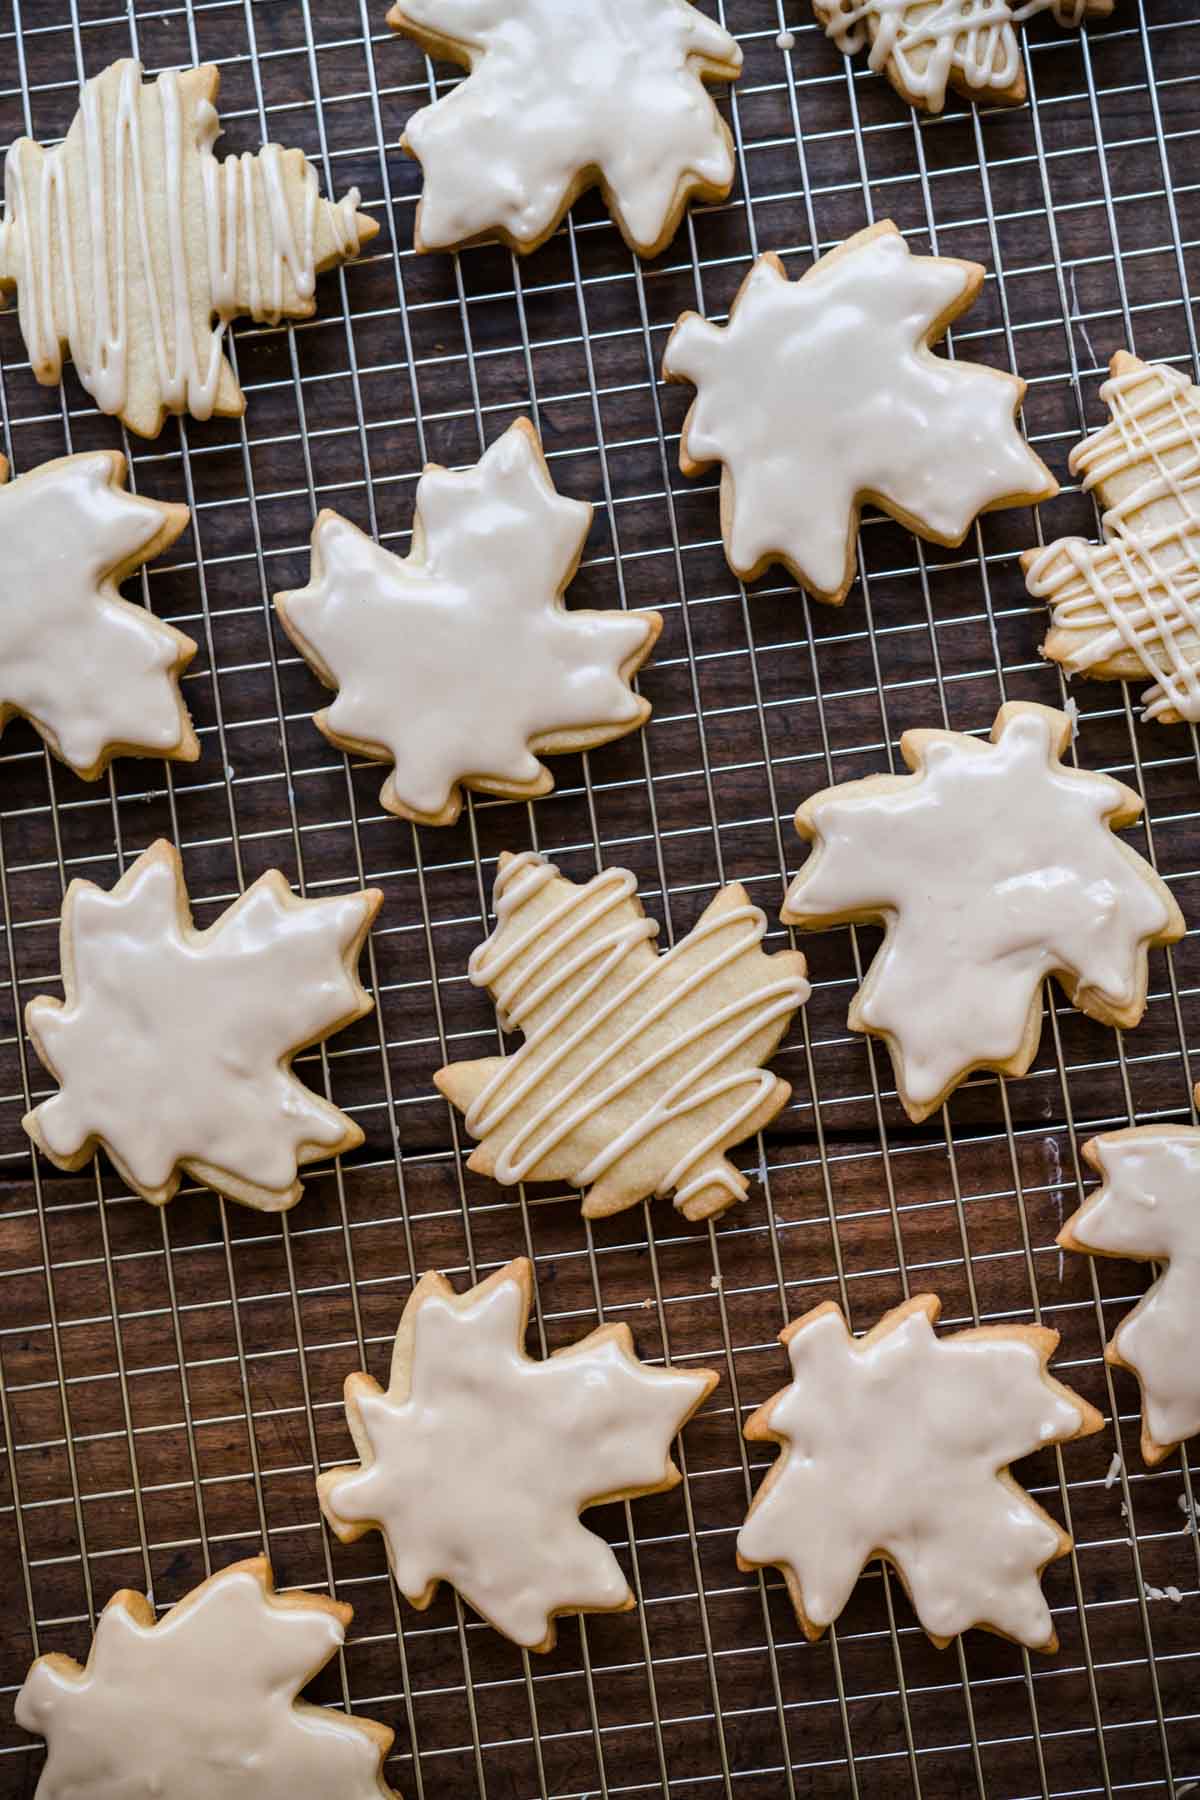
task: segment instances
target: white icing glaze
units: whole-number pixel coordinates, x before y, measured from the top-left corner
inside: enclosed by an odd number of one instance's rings
[[[536,783],[546,773],[529,744],[541,736],[592,727],[611,737],[640,723],[648,711],[618,672],[637,658],[658,629],[657,614],[566,611],[557,600],[574,571],[592,518],[590,506],[556,494],[532,429],[513,425],[468,471],[428,469],[417,487],[413,553],[406,561],[393,556],[335,513],[322,514],[313,533],[314,580],[304,589],[276,596],[276,605],[299,648],[341,692],[318,722],[338,743],[377,748],[398,765],[384,788],[384,805],[407,814],[439,815],[467,775],[512,784]]]
[[[1153,683],[1142,697],[1148,719],[1169,713],[1200,722],[1200,392],[1170,366],[1137,364],[1105,382],[1099,393],[1113,415],[1109,424],[1074,449],[1070,465],[1088,490],[1117,483],[1123,496],[1102,515],[1103,544],[1091,544],[1077,538],[1054,541],[1026,560],[1026,579],[1031,593],[1052,605],[1052,625],[1081,635],[1062,659],[1071,673],[1085,673],[1124,653],[1132,653]]]
[[[1197,1323],[1200,1319],[1200,1129],[1152,1127],[1101,1135],[1088,1147],[1098,1159],[1105,1182],[1066,1227],[1075,1246],[1112,1255],[1167,1263],[1138,1306],[1119,1324],[1111,1346],[1139,1378],[1143,1393],[1144,1439],[1163,1451],[1200,1431],[1200,1356],[1197,1351]]]
[[[18,1724],[47,1738],[48,1758],[36,1790],[37,1800],[144,1800],[167,1794],[176,1800],[345,1800],[378,1800],[388,1792],[379,1774],[379,1749],[362,1724],[331,1710],[296,1702],[297,1692],[343,1643],[344,1626],[336,1610],[269,1599],[256,1565],[238,1565],[207,1582],[153,1625],[142,1621],[142,1596],[115,1597],[100,1617],[86,1670],[58,1655],[36,1661],[15,1703]]]
[[[425,183],[417,224],[418,247],[437,250],[500,231],[520,249],[536,244],[554,227],[580,186],[599,181],[628,241],[645,253],[658,246],[689,189],[727,192],[733,177],[732,143],[700,76],[737,73],[742,55],[733,38],[683,0],[400,0],[389,18],[398,28],[459,45],[472,70],[467,80],[410,119],[403,141],[423,165]]]
[[[865,1340],[852,1338],[837,1307],[821,1308],[791,1328],[788,1346],[793,1382],[762,1409],[761,1424],[784,1441],[784,1454],[761,1489],[738,1539],[738,1553],[750,1566],[782,1565],[793,1574],[809,1624],[820,1631],[840,1615],[865,1563],[882,1552],[899,1568],[920,1620],[931,1637],[948,1639],[974,1625],[988,1625],[1035,1649],[1053,1643],[1053,1623],[1038,1580],[1041,1565],[1062,1552],[1059,1530],[1016,1484],[996,1477],[1010,1462],[1046,1444],[1075,1436],[1085,1425],[1085,1411],[1064,1388],[1047,1380],[1035,1344],[993,1328],[937,1338],[923,1301],[886,1319]]]
[[[413,1328],[411,1382],[406,1359],[384,1394],[372,1384],[352,1401],[360,1419],[355,1438],[372,1459],[363,1468],[322,1477],[322,1500],[334,1528],[376,1525],[383,1531],[394,1578],[407,1599],[425,1605],[439,1579],[448,1581],[499,1630],[526,1647],[547,1647],[554,1613],[622,1608],[632,1600],[625,1577],[610,1547],[580,1522],[579,1512],[602,1497],[651,1491],[671,1483],[670,1442],[713,1383],[708,1372],[652,1369],[639,1363],[624,1337],[600,1334],[539,1363],[522,1349],[528,1300],[518,1279],[501,1278],[460,1299],[427,1277],[405,1313]]]
[[[645,1194],[676,1191],[675,1206],[684,1212],[703,1195],[703,1212],[719,1211],[744,1195],[747,1181],[722,1155],[772,1097],[782,1106],[790,1090],[758,1062],[770,1054],[794,1011],[811,993],[799,957],[776,963],[759,953],[766,917],[738,888],[724,889],[691,932],[660,957],[649,943],[659,930],[636,903],[636,879],[628,870],[608,869],[581,887],[559,880],[555,867],[526,851],[501,867],[495,890],[497,929],[470,957],[470,981],[491,990],[505,1030],[521,1030],[525,1040],[515,1055],[479,1066],[484,1077],[465,1113],[469,1132],[498,1146],[492,1173],[504,1185],[568,1173],[573,1185],[586,1189],[600,1183],[633,1153],[644,1150],[654,1173],[625,1204]],[[699,1122],[679,1141],[671,1128],[696,1115]]]
[[[297,900],[277,870],[265,875],[203,932],[191,927],[178,853],[161,841],[139,858],[110,893],[82,880],[71,884],[63,909],[64,1004],[42,996],[30,1002],[25,1021],[39,1056],[60,1082],[60,1090],[28,1114],[26,1126],[51,1157],[68,1167],[98,1140],[132,1182],[149,1197],[169,1198],[179,1165],[200,1165],[228,1191],[266,1209],[286,1207],[298,1196],[297,1164],[361,1136],[345,1115],[296,1079],[289,1067],[291,1053],[370,1008],[347,961],[379,903],[374,890],[319,900]],[[249,1184],[264,1191],[253,1198],[237,1190]]]
[[[63,341],[68,345],[82,384],[106,413],[126,415],[136,428],[158,429],[162,407],[206,419],[214,412],[223,378],[233,379],[221,352],[227,322],[240,311],[269,322],[310,312],[317,263],[357,253],[361,232],[356,189],[335,204],[319,199],[315,173],[303,158],[274,146],[218,164],[213,148],[220,127],[204,89],[216,87],[215,71],[166,72],[145,86],[139,62],[117,62],[82,88],[78,113],[62,145],[48,151],[29,138],[13,143],[5,160],[5,221],[0,227],[0,281],[18,284],[21,328],[35,375],[45,384],[60,381]],[[158,409],[141,406],[133,389],[148,375],[155,381]],[[204,217],[206,259],[195,256],[195,214]]]
[[[137,561],[164,532],[175,535],[174,509],[125,493],[119,485],[119,463],[108,453],[76,455],[33,470],[0,489],[0,728],[14,712],[29,717],[76,772],[92,771],[117,744],[150,754],[195,756],[195,740],[182,707],[175,672],[189,660],[196,646],[144,608],[121,600],[110,576]]]
[[[663,373],[695,384],[698,391],[685,431],[686,464],[724,463],[729,484],[726,550],[734,571],[746,577],[781,559],[822,596],[842,596],[859,497],[870,497],[937,541],[959,542],[979,511],[1014,498],[1056,491],[1048,472],[1022,439],[1013,418],[1023,384],[1003,372],[933,356],[924,341],[936,322],[959,310],[976,274],[974,265],[913,254],[891,226],[862,232],[791,283],[773,258],[760,258],[745,281],[724,329],[693,314],[683,315],[668,344]]]
[[[1022,1049],[1046,976],[1060,974],[1077,1004],[1101,1014],[1139,1014],[1147,992],[1146,945],[1182,935],[1183,924],[1169,892],[1146,862],[1112,833],[1107,822],[1117,812],[1134,817],[1139,797],[1107,776],[1064,767],[1056,757],[1068,729],[1062,713],[1016,702],[1000,710],[990,743],[945,730],[905,734],[904,757],[921,771],[912,778],[869,778],[826,790],[804,803],[796,822],[817,847],[788,892],[783,919],[812,928],[849,917],[882,916],[888,934],[851,1009],[851,1025],[888,1037],[905,1103],[919,1117],[973,1067],[1007,1065]]]

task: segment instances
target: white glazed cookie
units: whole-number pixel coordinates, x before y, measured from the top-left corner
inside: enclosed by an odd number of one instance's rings
[[[136,434],[156,436],[167,413],[239,415],[245,400],[221,347],[225,327],[239,313],[269,322],[312,315],[316,274],[356,253],[379,227],[357,211],[356,190],[335,204],[318,197],[316,174],[301,152],[268,145],[257,154],[216,160],[218,72],[214,66],[165,73],[144,86],[139,62],[116,62],[82,88],[78,111],[62,144],[48,150],[27,137],[12,143],[4,163],[5,213],[0,228],[0,290],[17,285],[21,329],[35,377],[48,386],[61,380],[63,348],[70,350],[80,381],[103,412],[116,415]]]
[[[198,648],[191,639],[117,593],[119,583],[176,540],[190,520],[188,507],[143,498],[125,491],[125,458],[116,451],[99,451],[66,457],[41,465],[5,485],[8,464],[0,456],[0,731],[15,714],[28,719],[55,755],[85,779],[96,780],[116,755],[157,756],[190,763],[199,756],[199,745],[180,694],[179,679]]]
[[[1117,352],[1100,396],[1111,412],[1111,422],[1073,449],[1069,468],[1104,507],[1100,544],[1069,537],[1026,553],[1022,560],[1030,593],[1052,606],[1051,628],[1041,650],[1069,673],[1104,679],[1148,680],[1151,684],[1142,697],[1147,719],[1200,722],[1200,390],[1169,365],[1147,365],[1126,352]]]
[[[468,1166],[505,1184],[550,1180],[584,1189],[583,1216],[603,1217],[674,1189],[676,1208],[692,1221],[717,1215],[745,1196],[748,1181],[724,1153],[770,1123],[790,1097],[790,1085],[765,1068],[796,1010],[810,994],[799,952],[762,953],[766,919],[738,883],[722,888],[692,931],[662,955],[652,945],[659,926],[644,916],[631,872],[609,868],[582,886],[560,876],[555,867],[529,852],[501,857],[495,889],[496,929],[469,959],[469,979],[491,991],[503,1029],[524,1035],[516,1054],[448,1065],[434,1077],[439,1088],[465,1116],[467,1128],[480,1141]]]
[[[204,931],[194,929],[178,851],[161,839],[137,859],[109,893],[82,879],[71,882],[62,905],[61,952],[65,1001],[39,996],[26,1007],[25,1024],[39,1057],[61,1087],[22,1121],[30,1137],[59,1168],[78,1170],[101,1145],[131,1188],[156,1205],[171,1200],[184,1171],[227,1196],[264,1211],[285,1210],[300,1197],[299,1166],[358,1146],[363,1133],[343,1112],[298,1082],[290,1067],[294,1055],[369,1012],[374,1004],[356,980],[356,961],[382,896],[377,889],[317,900],[297,899],[279,870],[266,873]]]
[[[1200,1432],[1200,1357],[1197,1353],[1197,1322],[1200,1317],[1200,1128],[1149,1125],[1104,1133],[1084,1145],[1084,1159],[1103,1176],[1103,1184],[1064,1225],[1057,1241],[1067,1249],[1106,1256],[1152,1261],[1166,1265],[1136,1307],[1118,1326],[1105,1350],[1107,1359],[1137,1376],[1142,1398],[1141,1451],[1150,1466],[1162,1462],[1179,1443]]]
[[[779,1566],[806,1636],[813,1640],[839,1617],[866,1563],[881,1557],[895,1568],[925,1631],[939,1648],[974,1625],[990,1629],[1032,1649],[1054,1651],[1058,1638],[1038,1579],[1047,1563],[1069,1552],[1071,1540],[1016,1482],[1007,1465],[1038,1449],[1101,1430],[1102,1415],[1047,1373],[1059,1334],[1036,1326],[986,1326],[938,1338],[933,1329],[941,1302],[924,1294],[889,1312],[864,1338],[852,1337],[839,1307],[827,1302],[794,1321],[779,1335],[790,1357],[792,1381],[750,1416],[745,1436],[780,1443],[784,1450],[755,1496],[738,1540],[739,1567]]]
[[[1087,19],[1108,17],[1114,0],[1026,0],[1022,5],[1006,0],[812,0],[816,18],[839,49],[848,56],[869,47],[869,67],[885,74],[899,93],[912,105],[933,113],[942,111],[948,85],[968,99],[991,104],[1023,102],[1027,90],[1016,25],[1048,9],[1063,28],[1079,27]]]
[[[628,1610],[635,1601],[612,1549],[579,1520],[583,1508],[670,1489],[681,1479],[670,1455],[670,1443],[718,1382],[713,1371],[650,1368],[638,1361],[627,1325],[606,1325],[541,1362],[528,1356],[523,1346],[533,1294],[532,1265],[520,1258],[461,1295],[438,1273],[423,1276],[404,1310],[395,1343],[387,1392],[365,1374],[351,1374],[346,1383],[347,1415],[362,1466],[329,1470],[317,1478],[321,1505],[334,1531],[346,1543],[373,1529],[383,1533],[393,1577],[404,1596],[420,1610],[430,1605],[443,1579],[501,1633],[534,1652],[553,1648],[556,1616],[569,1612]]]
[[[1178,905],[1158,875],[1113,829],[1136,822],[1144,804],[1137,794],[1108,776],[1066,766],[1060,760],[1072,741],[1072,721],[1064,712],[1015,701],[1000,708],[988,741],[946,730],[908,730],[899,747],[911,775],[879,775],[825,789],[801,805],[796,828],[815,848],[787,894],[782,919],[809,930],[840,923],[884,922],[887,935],[850,1007],[850,1027],[885,1039],[891,1052],[900,1099],[914,1121],[930,1116],[973,1068],[1023,1075],[1036,1054],[1041,1032],[1043,982],[1053,974],[1077,1007],[1104,1023],[1125,1028],[1138,1024],[1147,1002],[1147,947],[1176,941],[1186,929]]]
[[[727,326],[717,327],[693,312],[682,315],[666,347],[664,377],[694,384],[698,391],[683,428],[679,461],[686,476],[720,462],[722,531],[729,564],[747,582],[778,561],[818,599],[838,605],[853,582],[859,508],[869,500],[921,536],[946,545],[959,544],[979,512],[1041,501],[1057,492],[1057,483],[1020,435],[1014,417],[1026,388],[1021,379],[981,365],[936,358],[929,347],[978,294],[986,271],[972,262],[911,254],[894,224],[887,220],[858,233],[820,259],[795,283],[775,255],[760,256],[735,298]]]
[[[493,444],[475,467],[457,473],[429,464],[418,483],[411,555],[401,560],[333,512],[321,512],[313,529],[311,585],[274,597],[283,626],[304,657],[338,697],[314,722],[335,745],[355,753],[396,763],[381,792],[382,805],[401,817],[432,825],[452,824],[462,809],[462,786],[515,798],[534,798],[553,788],[553,778],[537,757],[594,747],[642,726],[651,709],[628,685],[660,634],[662,619],[656,612],[566,611],[562,597],[578,566],[592,517],[591,506],[556,494],[534,427],[521,419]]]
[[[469,71],[468,78],[410,119],[401,145],[423,164],[424,184],[413,237],[418,251],[454,249],[495,236],[520,253],[543,244],[581,193],[597,184],[627,244],[644,257],[655,257],[673,237],[689,199],[718,200],[729,192],[735,171],[732,138],[703,83],[737,79],[742,53],[731,35],[684,0],[398,0],[388,15],[390,25],[416,39],[430,55],[455,61]]]
[[[15,1716],[21,1728],[47,1738],[47,1759],[36,1790],[36,1800],[113,1800],[119,1796],[169,1795],[177,1800],[329,1800],[397,1800],[381,1772],[394,1733],[380,1723],[297,1700],[299,1691],[341,1648],[352,1608],[308,1593],[276,1594],[268,1561],[261,1556],[214,1574],[158,1620],[147,1598],[126,1589],[114,1595],[100,1616],[86,1667],[59,1653],[41,1656],[32,1666],[16,1701]]]

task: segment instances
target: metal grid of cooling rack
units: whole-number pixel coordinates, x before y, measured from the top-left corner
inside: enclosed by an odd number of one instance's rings
[[[666,332],[686,305],[721,314],[758,249],[778,250],[794,269],[873,217],[893,216],[916,246],[980,259],[990,280],[951,348],[1026,375],[1026,429],[1058,474],[1081,428],[1097,424],[1101,366],[1119,346],[1196,370],[1200,17],[1193,0],[1119,0],[1113,21],[1082,36],[1033,25],[1026,48],[1031,106],[917,123],[882,81],[836,57],[799,0],[707,0],[744,45],[746,73],[730,103],[739,181],[727,205],[696,210],[658,264],[638,266],[592,199],[527,263],[486,247],[452,260],[410,253],[417,170],[395,148],[406,116],[445,79],[361,0],[0,1],[0,138],[63,135],[83,76],[132,51],[150,68],[217,60],[229,145],[302,144],[329,191],[357,183],[384,230],[363,262],[322,280],[316,319],[292,330],[238,329],[232,347],[249,405],[244,422],[170,424],[156,443],[129,445],[69,378],[62,393],[34,384],[12,315],[0,315],[0,444],[17,472],[64,450],[122,443],[140,491],[189,501],[194,530],[142,578],[142,599],[202,643],[186,689],[204,749],[194,769],[127,763],[93,789],[50,762],[25,727],[9,728],[0,759],[0,883],[6,962],[0,1042],[0,1533],[8,1603],[0,1633],[0,1794],[32,1794],[42,1755],[11,1723],[10,1701],[34,1652],[85,1653],[94,1612],[122,1585],[169,1605],[211,1570],[267,1545],[280,1586],[328,1587],[356,1608],[346,1653],[313,1691],[396,1727],[388,1778],[408,1796],[869,1795],[1184,1793],[1200,1778],[1200,1469],[1177,1454],[1151,1475],[1139,1461],[1133,1384],[1103,1367],[1102,1339],[1145,1283],[1142,1271],[1059,1254],[1053,1234],[1081,1192],[1079,1145],[1103,1125],[1193,1117],[1189,1058],[1199,974],[1195,934],[1154,962],[1148,1018],[1127,1041],[1056,1005],[1034,1071],[1017,1084],[975,1079],[920,1131],[898,1111],[887,1062],[845,1031],[846,1002],[871,934],[825,933],[807,941],[815,996],[777,1061],[795,1097],[765,1142],[744,1149],[752,1196],[716,1228],[687,1228],[662,1204],[587,1228],[568,1197],[499,1190],[465,1172],[456,1125],[428,1086],[433,1066],[495,1042],[494,1018],[464,978],[498,850],[536,844],[575,875],[624,862],[669,937],[687,929],[722,878],[739,877],[774,917],[795,855],[789,813],[814,787],[888,766],[908,724],[985,730],[1002,697],[1061,698],[1015,559],[1036,531],[1094,530],[1092,509],[1069,490],[1042,515],[990,515],[959,553],[930,552],[883,519],[865,523],[857,587],[836,613],[769,577],[747,599],[721,557],[713,484],[682,482],[675,461],[685,395],[655,381]],[[24,1000],[56,985],[58,903],[72,875],[105,883],[159,833],[179,842],[201,922],[269,865],[315,894],[375,882],[387,898],[365,965],[378,1011],[301,1066],[364,1126],[363,1150],[312,1179],[296,1212],[270,1220],[186,1191],[161,1215],[124,1193],[106,1164],[69,1178],[32,1162],[18,1121],[45,1081],[17,1026]],[[537,419],[559,487],[598,505],[575,596],[585,604],[657,605],[668,627],[642,683],[656,710],[645,734],[556,767],[560,788],[534,808],[474,802],[453,831],[413,831],[379,812],[379,771],[347,766],[310,728],[317,690],[271,623],[268,594],[303,579],[312,514],[329,504],[403,550],[422,462],[468,462],[521,411]],[[553,1348],[604,1318],[630,1321],[643,1355],[716,1365],[723,1384],[686,1436],[679,1491],[590,1516],[622,1556],[641,1604],[633,1614],[565,1622],[553,1656],[526,1658],[443,1595],[421,1616],[394,1600],[378,1538],[339,1548],[319,1524],[312,1473],[349,1453],[339,1389],[352,1368],[382,1369],[413,1271],[436,1265],[464,1281],[525,1250],[537,1261],[537,1339]],[[1063,1333],[1058,1369],[1106,1412],[1104,1435],[1022,1464],[1023,1479],[1074,1532],[1077,1549],[1046,1576],[1063,1648],[1044,1660],[981,1633],[935,1653],[887,1576],[870,1574],[824,1643],[804,1644],[779,1582],[737,1574],[732,1541],[757,1475],[738,1422],[781,1381],[780,1324],[823,1298],[839,1298],[857,1327],[923,1288],[940,1293],[947,1322],[1043,1319]],[[1145,848],[1198,919],[1196,733],[1139,727],[1121,687],[1082,691],[1081,757],[1147,794]]]

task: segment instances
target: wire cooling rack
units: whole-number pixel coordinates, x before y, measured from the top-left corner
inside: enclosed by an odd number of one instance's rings
[[[587,1228],[570,1196],[500,1189],[465,1172],[460,1132],[428,1080],[441,1061],[495,1046],[495,1016],[464,978],[500,849],[537,845],[578,878],[602,864],[628,864],[668,938],[687,930],[722,879],[740,877],[774,920],[798,849],[790,812],[814,788],[894,765],[901,730],[930,723],[983,732],[1002,698],[1062,699],[1016,559],[1037,532],[1095,531],[1093,508],[1070,488],[1042,512],[990,515],[959,552],[930,551],[881,518],[863,526],[859,580],[842,610],[813,607],[775,572],[746,597],[721,556],[714,484],[679,477],[676,440],[688,394],[656,379],[668,327],[687,305],[720,316],[759,249],[780,251],[793,271],[871,218],[894,217],[914,246],[982,260],[990,277],[952,349],[1026,376],[1028,434],[1061,477],[1071,442],[1102,419],[1096,387],[1119,346],[1196,371],[1200,17],[1194,0],[1119,0],[1112,21],[1081,36],[1037,21],[1026,42],[1030,106],[916,121],[880,77],[842,63],[799,0],[713,0],[745,50],[745,75],[730,103],[739,177],[728,204],[693,211],[663,259],[639,266],[593,198],[530,260],[485,247],[455,259],[410,253],[417,170],[396,149],[406,117],[446,79],[359,0],[111,6],[108,0],[0,0],[0,140],[64,133],[83,77],[132,52],[149,68],[219,61],[227,144],[298,143],[329,192],[357,183],[383,231],[361,263],[322,279],[317,317],[291,330],[237,329],[232,348],[249,403],[244,422],[169,423],[157,442],[128,444],[68,376],[61,393],[34,384],[13,314],[0,315],[0,432],[16,472],[69,449],[122,444],[140,492],[189,501],[194,529],[141,579],[144,602],[201,641],[186,689],[204,749],[194,768],[127,762],[93,788],[52,763],[24,725],[6,732],[0,769],[0,890],[7,967],[0,1027],[0,1414],[3,1426],[0,1794],[32,1795],[43,1753],[11,1723],[11,1700],[35,1652],[86,1653],[94,1613],[122,1585],[169,1605],[211,1570],[267,1546],[280,1585],[331,1589],[356,1608],[346,1653],[314,1692],[397,1728],[388,1777],[406,1796],[713,1796],[1185,1794],[1200,1778],[1200,1468],[1177,1453],[1151,1474],[1138,1458],[1135,1385],[1102,1365],[1101,1342],[1146,1283],[1143,1269],[1060,1254],[1053,1235],[1081,1194],[1079,1146],[1097,1127],[1190,1118],[1198,941],[1154,957],[1147,1020],[1127,1040],[1060,1006],[1049,1012],[1040,1061],[1022,1082],[976,1078],[921,1130],[899,1112],[887,1059],[845,1031],[847,998],[874,936],[831,931],[806,941],[815,995],[777,1060],[795,1097],[764,1143],[743,1147],[751,1197],[716,1228],[687,1227],[664,1202]],[[272,865],[312,894],[376,882],[387,897],[364,967],[379,1007],[301,1068],[362,1124],[367,1143],[276,1220],[185,1190],[161,1215],[124,1192],[106,1163],[69,1178],[33,1161],[18,1121],[47,1082],[17,1024],[29,996],[58,990],[57,919],[64,882],[83,874],[105,885],[160,833],[179,842],[201,923]],[[379,811],[380,770],[346,765],[310,725],[319,690],[272,623],[268,595],[305,580],[310,520],[328,504],[403,551],[422,462],[467,463],[523,411],[538,422],[559,488],[598,505],[576,601],[660,608],[667,630],[642,684],[655,709],[645,734],[556,765],[558,791],[533,807],[475,801],[452,831],[415,831]],[[717,1366],[723,1384],[684,1440],[685,1484],[672,1494],[591,1514],[630,1572],[637,1611],[564,1623],[555,1654],[529,1659],[443,1594],[421,1615],[394,1598],[378,1537],[340,1548],[321,1527],[313,1472],[350,1454],[339,1392],[351,1369],[382,1371],[413,1272],[437,1266],[463,1282],[524,1251],[537,1260],[537,1341],[553,1348],[607,1318],[629,1321],[644,1356]],[[1021,1464],[1021,1475],[1077,1540],[1045,1580],[1063,1647],[1045,1659],[983,1634],[932,1650],[895,1581],[872,1572],[824,1642],[805,1645],[778,1579],[738,1574],[733,1540],[764,1458],[745,1450],[739,1421],[784,1379],[779,1326],[821,1299],[839,1299],[858,1328],[922,1289],[941,1294],[948,1323],[1042,1319],[1063,1333],[1057,1369],[1106,1412],[1105,1434]],[[1081,689],[1081,760],[1132,781],[1149,800],[1138,842],[1197,921],[1200,753],[1194,730],[1140,727],[1120,686]]]

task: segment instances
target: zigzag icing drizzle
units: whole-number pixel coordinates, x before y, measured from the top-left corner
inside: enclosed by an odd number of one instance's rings
[[[581,1124],[651,1075],[656,1068],[721,1025],[743,1022],[659,1095],[572,1179],[584,1189],[662,1126],[744,1088],[736,1109],[674,1163],[658,1185],[660,1194],[676,1189],[675,1207],[682,1209],[691,1195],[718,1184],[738,1200],[743,1190],[729,1169],[703,1165],[713,1149],[736,1138],[736,1125],[750,1117],[778,1082],[770,1071],[754,1067],[706,1080],[709,1071],[774,1020],[792,1011],[808,997],[809,983],[794,976],[778,978],[701,1018],[624,1073],[607,1074],[619,1057],[653,1023],[762,941],[767,921],[761,909],[747,903],[708,920],[652,963],[639,964],[611,994],[604,991],[610,976],[619,975],[635,946],[657,935],[657,922],[639,916],[572,952],[583,932],[636,894],[636,877],[621,869],[606,870],[498,949],[500,928],[558,873],[534,853],[525,851],[505,865],[496,882],[497,933],[474,951],[467,970],[473,984],[490,987],[504,1029],[514,1029],[565,987],[567,993],[481,1091],[465,1116],[468,1130],[479,1139],[499,1127],[547,1076],[688,948],[742,926],[699,970],[678,984],[666,986],[661,998],[590,1058],[583,1070],[539,1105],[496,1159],[495,1176],[504,1184],[518,1183]],[[572,1029],[566,1021],[597,989],[606,996]],[[537,941],[542,947],[506,985],[503,976]]]

